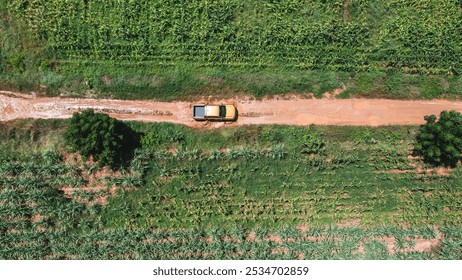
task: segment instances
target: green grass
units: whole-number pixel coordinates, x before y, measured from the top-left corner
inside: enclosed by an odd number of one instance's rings
[[[106,96],[121,99],[148,99],[153,98],[163,100],[186,99],[196,98],[200,96],[209,95],[228,97],[242,94],[253,95],[258,98],[291,92],[298,93],[313,93],[319,97],[324,93],[336,89],[347,75],[321,71],[305,71],[283,70],[279,71],[269,70],[243,71],[230,68],[213,68],[195,69],[193,65],[186,64],[172,68],[167,67],[157,72],[140,73],[136,70],[128,71],[123,75],[119,68],[111,69],[102,69],[95,77],[94,87],[100,91],[100,96]],[[107,78],[105,84],[97,78],[104,76],[103,72]],[[119,72],[111,75],[110,71]]]
[[[0,229],[2,244],[0,259],[306,259],[460,259],[461,169],[456,167],[447,177],[432,171],[418,160],[407,158],[416,127],[395,126],[374,128],[366,127],[332,127],[248,126],[210,130],[196,130],[168,123],[146,124],[133,122],[128,124],[147,137],[130,165],[116,174],[89,178],[104,171],[90,163],[83,164],[73,161],[61,144],[66,120],[26,120],[0,124]],[[93,204],[96,199],[109,195],[113,185],[120,188],[115,197],[108,199],[106,205]],[[422,253],[416,249],[416,243],[427,240],[432,242],[436,245]],[[104,187],[93,191],[80,189],[91,182]],[[73,187],[70,197],[59,191],[63,187]],[[394,245],[394,252],[386,249]]]
[[[348,97],[352,96],[356,97],[375,98],[408,99],[420,99],[447,98],[451,99],[460,98],[460,92],[458,89],[461,78],[457,76],[453,77],[435,76],[413,75],[405,74],[397,72],[369,72],[367,73],[360,73],[352,77],[346,89],[339,97]]]

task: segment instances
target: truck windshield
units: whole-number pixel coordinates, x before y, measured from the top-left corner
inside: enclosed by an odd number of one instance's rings
[[[226,107],[223,105],[220,106],[220,111],[219,113],[220,117],[226,117]]]

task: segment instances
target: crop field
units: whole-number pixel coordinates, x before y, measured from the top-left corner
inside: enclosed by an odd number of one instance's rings
[[[241,67],[284,65],[301,68],[322,68],[351,70],[384,69],[388,67],[409,67],[415,71],[443,73],[462,70],[460,38],[461,16],[459,2],[450,0],[400,1],[381,1],[349,0],[349,10],[344,10],[344,0],[318,1],[249,1],[225,0],[203,1],[71,1],[65,0],[29,1],[15,0],[8,5],[13,14],[23,19],[39,38],[46,40],[47,46],[57,57],[77,62],[83,58],[136,61],[145,60],[161,64],[173,64],[177,61],[193,61],[203,65],[220,66],[227,65]],[[380,12],[387,15],[375,21],[370,18]]]
[[[460,170],[433,169],[425,166],[410,155],[413,127],[386,127],[377,129],[329,127],[252,127],[215,132],[182,130],[164,125],[164,129],[154,129],[160,133],[165,130],[166,135],[173,135],[165,142],[167,146],[156,144],[160,149],[149,150],[149,144],[135,158],[146,162],[146,187],[112,199],[103,212],[103,220],[107,221],[109,226],[142,228],[146,227],[217,226],[224,224],[249,227],[257,226],[311,224],[330,224],[359,221],[364,225],[439,225],[459,223],[462,204],[458,201],[462,193]],[[122,212],[127,214],[116,218],[116,214]]]
[[[461,199],[462,193],[460,169],[436,169],[426,166],[417,158],[409,156],[415,127],[324,127],[254,126],[200,131],[166,123],[152,124],[128,123],[143,135],[142,145],[129,165],[119,170],[109,170],[81,160],[78,156],[66,153],[62,145],[62,132],[67,122],[38,120],[2,124],[0,136],[2,151],[0,158],[0,259],[460,259],[462,255]]]
[[[461,227],[444,227],[439,230],[445,237],[440,244],[427,253],[413,248],[417,242],[431,242],[438,234],[431,228],[419,228],[409,229],[386,227],[363,229],[355,227],[314,227],[307,229],[300,229],[288,227],[276,229],[256,229],[250,232],[240,229],[215,229],[207,230],[194,228],[185,230],[108,230],[102,231],[92,230],[81,232],[56,231],[52,232],[27,231],[3,234],[0,255],[2,259],[197,259],[316,259],[332,260],[337,259],[393,259],[397,260],[410,259],[414,260],[442,258],[447,259],[460,259]]]
[[[433,98],[444,94],[459,95],[462,83],[459,75],[462,71],[462,13],[459,0],[398,0],[390,1],[368,0],[341,0],[241,1],[237,0],[187,1],[154,0],[150,1],[91,0],[87,1],[62,0],[1,1],[2,17],[2,79],[3,86],[27,90],[38,90],[52,94],[94,94],[128,99],[145,98],[173,99],[202,94],[229,94],[243,93],[258,96],[291,92],[313,93],[317,96],[337,88],[348,89],[343,98],[353,94],[396,98]]]

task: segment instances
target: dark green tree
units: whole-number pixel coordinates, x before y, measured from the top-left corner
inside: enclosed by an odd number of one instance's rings
[[[416,136],[414,150],[415,154],[423,157],[424,162],[437,166],[446,166],[455,167],[458,162],[461,158],[462,150],[462,116],[459,112],[452,110],[454,111],[441,111],[438,121],[436,115],[425,116],[426,124],[420,126],[418,134]]]
[[[96,113],[91,109],[87,109],[79,113],[74,113],[69,122],[69,126],[64,135],[66,143],[70,147],[72,151],[78,151],[83,158],[87,158],[91,156],[101,166],[107,165],[115,167],[121,164],[127,159],[127,155],[137,146],[139,142],[134,131],[122,122],[110,117],[106,114],[100,113]]]

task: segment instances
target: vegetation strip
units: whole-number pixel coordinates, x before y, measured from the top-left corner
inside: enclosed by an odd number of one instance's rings
[[[134,131],[141,133],[141,146],[130,163],[117,171],[99,167],[91,161],[83,162],[77,155],[66,153],[62,138],[67,121],[49,120],[26,121],[1,124],[0,185],[0,227],[2,246],[0,255],[4,259],[298,259],[460,259],[461,238],[460,165],[453,169],[433,168],[410,155],[416,127],[310,127],[254,126],[201,131],[166,123],[153,124],[127,123]]]

